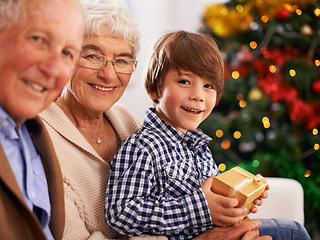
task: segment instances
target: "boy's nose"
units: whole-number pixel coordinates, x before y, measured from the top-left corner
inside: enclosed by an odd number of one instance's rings
[[[191,93],[191,95],[190,96],[193,101],[198,101],[203,102],[204,100],[203,93],[202,89],[194,89]]]

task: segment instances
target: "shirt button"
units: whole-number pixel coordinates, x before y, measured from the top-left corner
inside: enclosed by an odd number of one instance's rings
[[[30,194],[31,200],[34,200],[36,197],[36,195],[34,191],[31,191]]]
[[[5,128],[9,126],[9,122],[6,120],[4,120],[1,125],[3,126],[1,127],[5,127]]]

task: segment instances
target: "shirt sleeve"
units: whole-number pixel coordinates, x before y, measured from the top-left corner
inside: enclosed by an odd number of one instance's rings
[[[152,158],[149,150],[132,142],[126,142],[120,149],[113,160],[110,179],[107,190],[106,205],[106,220],[108,225],[116,231],[122,234],[130,236],[137,236],[142,234],[169,235],[181,234],[181,232],[186,232],[186,229],[192,229],[205,226],[210,226],[212,222],[208,206],[204,194],[200,188],[187,195],[178,198],[166,195],[165,189],[159,191],[159,177],[156,170],[153,166]]]

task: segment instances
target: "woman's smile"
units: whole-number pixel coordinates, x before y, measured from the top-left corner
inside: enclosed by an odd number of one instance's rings
[[[111,91],[116,88],[114,87],[104,87],[96,85],[89,83],[87,84],[89,85],[93,88],[101,91]]]

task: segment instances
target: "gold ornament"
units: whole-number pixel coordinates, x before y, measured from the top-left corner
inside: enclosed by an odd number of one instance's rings
[[[252,6],[257,12],[260,17],[262,16],[266,16],[270,19],[272,19],[280,9],[285,8],[291,12],[293,12],[297,10],[298,9],[304,9],[308,7],[310,5],[314,5],[316,1],[317,0],[251,0],[247,3],[252,5]]]
[[[205,9],[204,18],[207,25],[215,34],[221,37],[224,37],[229,35],[234,34],[248,30],[250,26],[250,23],[254,20],[250,14],[251,7],[247,4],[243,5],[239,5],[235,8],[228,8],[222,4],[214,4],[210,5]]]

